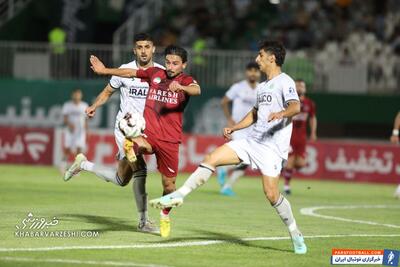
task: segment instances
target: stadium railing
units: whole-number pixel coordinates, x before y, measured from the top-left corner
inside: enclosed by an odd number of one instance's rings
[[[4,78],[25,79],[54,80],[83,79],[101,79],[89,69],[89,56],[94,54],[104,61],[106,65],[116,67],[133,59],[132,47],[123,45],[87,44],[68,43],[58,47],[53,47],[46,43],[28,42],[0,41],[0,77]],[[294,78],[303,78],[311,91],[321,91],[347,93],[367,93],[374,92],[373,80],[368,78],[368,67],[364,65],[345,66],[341,65],[328,65],[317,61],[313,53],[304,53],[303,51],[289,52],[283,69]],[[252,51],[218,50],[214,49],[206,50],[199,54],[195,53],[189,48],[189,62],[187,70],[202,86],[207,87],[229,88],[234,83],[244,78],[244,68],[248,62],[253,61],[258,53]],[[156,62],[163,63],[162,48],[158,47],[155,57]]]

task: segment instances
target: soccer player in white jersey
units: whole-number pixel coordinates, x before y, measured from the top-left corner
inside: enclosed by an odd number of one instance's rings
[[[398,112],[395,118],[394,123],[392,134],[390,138],[391,142],[394,144],[399,145],[399,139],[400,121],[400,112]],[[400,199],[400,184],[399,184],[395,191],[394,196],[395,198]]]
[[[227,126],[231,127],[243,119],[254,106],[256,102],[257,94],[256,87],[258,86],[261,74],[257,62],[251,62],[247,64],[245,74],[245,79],[232,85],[225,95],[222,99],[221,103],[227,122]],[[222,166],[217,168],[217,175],[218,181],[222,187],[220,193],[227,196],[234,196],[235,194],[232,188],[234,184],[244,173],[248,165],[244,164],[238,164],[240,165]],[[247,138],[253,126],[237,131],[232,134],[232,139],[237,140]],[[231,172],[227,181],[225,181],[225,176],[230,170]],[[233,107],[230,109],[230,104]]]
[[[278,183],[283,162],[287,159],[289,150],[292,127],[292,117],[300,112],[300,103],[295,87],[295,83],[291,77],[281,71],[281,67],[284,62],[286,52],[284,47],[278,42],[264,41],[260,45],[259,53],[256,59],[261,71],[266,74],[268,80],[260,83],[257,89],[257,101],[254,107],[243,120],[231,127],[224,128],[224,136],[230,140],[232,133],[255,124],[248,138],[232,141],[219,147],[206,156],[204,160],[179,189],[172,193],[150,201],[151,206],[158,208],[174,207],[182,204],[184,198],[191,192],[209,180],[216,167],[226,165],[244,163],[260,170],[262,174],[263,187],[265,195],[268,200],[287,227],[294,247],[294,252],[298,254],[305,254],[307,250],[303,236],[298,228],[289,202],[279,191]]]
[[[134,113],[135,112],[143,113],[149,85],[138,78],[124,78],[112,76],[108,84],[98,96],[92,105],[86,111],[88,118],[95,117],[96,109],[106,103],[113,93],[119,90],[120,96],[120,108],[116,118],[114,133],[118,151],[117,157],[118,163],[118,168],[108,168],[88,161],[84,155],[78,155],[74,163],[64,175],[64,180],[68,180],[75,175],[76,170],[80,171],[82,169],[93,173],[105,181],[114,183],[118,186],[126,186],[134,176],[133,188],[136,204],[139,215],[139,219],[138,230],[142,232],[158,233],[159,231],[148,218],[147,207],[146,179],[147,173],[146,163],[140,155],[134,164],[130,164],[125,157],[124,146],[125,138],[118,126],[118,122],[128,112]],[[153,62],[153,55],[155,51],[155,47],[152,38],[147,34],[142,33],[134,35],[134,47],[133,51],[137,59],[127,64],[123,64],[120,68],[139,69],[146,69],[150,67],[156,67],[165,68],[161,65]]]
[[[63,117],[63,121],[65,126],[64,135],[63,149],[64,155],[60,167],[60,171],[64,172],[67,164],[68,158],[71,157],[75,158],[76,155],[82,152],[86,149],[87,121],[85,111],[88,106],[86,102],[82,101],[82,91],[79,89],[74,89],[72,93],[70,101],[64,103],[62,110]]]

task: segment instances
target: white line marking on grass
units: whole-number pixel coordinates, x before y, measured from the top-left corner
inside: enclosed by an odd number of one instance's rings
[[[156,243],[152,244],[143,244],[121,245],[114,245],[92,246],[68,246],[50,247],[28,248],[0,248],[0,252],[25,252],[48,251],[73,250],[103,250],[126,249],[169,248],[179,247],[198,246],[205,246],[224,243],[234,243],[250,241],[269,241],[284,240],[288,240],[291,238],[288,236],[282,236],[278,237],[253,237],[236,239],[216,240],[193,241],[187,242]],[[345,235],[325,235],[303,236],[307,239],[332,238],[360,237],[400,237],[400,234],[349,234]]]
[[[383,226],[393,228],[400,228],[400,225],[389,224],[379,223],[371,221],[359,220],[351,219],[340,217],[335,216],[323,215],[316,213],[317,210],[328,209],[351,209],[366,208],[370,209],[389,208],[400,208],[400,206],[377,205],[350,205],[346,206],[321,206],[302,208],[300,211],[301,214],[311,216],[327,219],[332,220],[336,220],[340,221],[356,223],[372,225]]]
[[[106,266],[110,266],[143,267],[169,267],[165,265],[144,264],[128,262],[105,261],[80,260],[66,259],[39,259],[35,258],[19,257],[0,257],[0,260],[6,261],[29,262],[48,263],[77,264],[81,265],[83,264],[100,266],[104,265]]]

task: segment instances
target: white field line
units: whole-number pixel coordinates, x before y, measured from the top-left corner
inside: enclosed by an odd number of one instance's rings
[[[100,261],[84,260],[62,259],[43,259],[23,257],[0,257],[0,261],[9,261],[24,262],[28,262],[33,263],[31,262],[44,263],[50,263],[71,264],[75,264],[79,265],[86,264],[84,265],[106,266],[112,266],[135,267],[169,267],[165,265],[144,264],[129,262],[106,261]]]
[[[179,242],[164,243],[144,244],[118,245],[85,246],[60,246],[48,247],[26,248],[0,248],[0,252],[27,252],[50,251],[75,250],[103,250],[126,249],[140,249],[163,248],[188,247],[189,246],[205,246],[224,243],[234,243],[250,241],[269,241],[284,240],[288,240],[291,238],[288,236],[280,236],[276,237],[254,237],[244,238],[233,240],[207,240],[201,241]],[[359,237],[400,237],[400,233],[398,234],[357,234],[335,235],[323,235],[303,236],[307,239],[334,238]]]
[[[370,225],[383,226],[391,228],[400,228],[400,225],[389,224],[379,223],[372,221],[361,220],[351,219],[341,217],[326,215],[322,215],[315,212],[319,210],[334,209],[357,209],[361,208],[368,209],[374,210],[372,209],[393,208],[400,208],[400,206],[378,205],[349,205],[347,206],[319,206],[303,208],[300,211],[301,214],[311,216],[322,218],[330,220],[334,220],[355,223],[366,224]]]

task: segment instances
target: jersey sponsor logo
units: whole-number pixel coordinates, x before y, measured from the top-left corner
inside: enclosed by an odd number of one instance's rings
[[[129,90],[129,95],[132,96],[146,96],[147,94],[147,88],[140,88],[130,87]]]
[[[259,105],[266,104],[266,105],[270,105],[272,102],[273,98],[271,93],[265,92],[258,95],[258,101]]]
[[[150,100],[154,100],[160,102],[171,104],[178,104],[178,93],[169,91],[161,90],[150,89],[150,90],[148,98]]]
[[[161,78],[160,77],[156,77],[153,79],[153,83],[158,84],[161,82]]]

